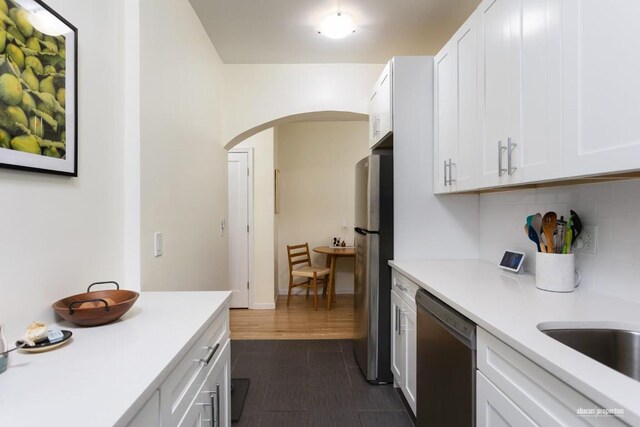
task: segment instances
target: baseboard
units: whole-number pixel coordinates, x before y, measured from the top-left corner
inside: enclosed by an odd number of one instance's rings
[[[276,308],[275,302],[273,303],[254,303],[250,308],[250,309],[259,310],[265,310],[270,309],[272,310]]]
[[[346,290],[336,289],[336,294],[343,295],[351,295],[355,293],[351,290]],[[306,289],[298,288],[300,289],[295,289],[292,291],[292,295],[301,295],[306,294]],[[288,288],[283,288],[285,289],[280,288],[282,289],[279,289],[279,295],[288,295]],[[321,292],[321,288],[319,288],[318,291]]]

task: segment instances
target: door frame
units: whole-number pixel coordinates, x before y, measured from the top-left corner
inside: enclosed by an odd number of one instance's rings
[[[254,161],[253,163],[254,152],[253,148],[235,148],[228,151],[228,153],[247,153],[247,166],[248,170],[247,183],[247,215],[247,219],[249,227],[247,251],[248,273],[249,288],[248,289],[248,309],[254,309],[254,304],[253,291],[254,287],[253,268],[254,232],[254,210],[253,195]],[[226,211],[229,211],[228,206]]]

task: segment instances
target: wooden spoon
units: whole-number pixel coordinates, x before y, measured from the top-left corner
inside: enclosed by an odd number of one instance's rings
[[[554,212],[547,212],[542,219],[542,229],[546,239],[547,243],[547,253],[555,253],[555,250],[553,237],[557,224],[557,214]]]

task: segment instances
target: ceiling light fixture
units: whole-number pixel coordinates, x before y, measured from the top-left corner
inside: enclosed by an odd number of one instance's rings
[[[318,31],[319,34],[334,39],[338,39],[343,38],[355,32],[357,28],[355,22],[351,16],[340,12],[337,12],[325,17],[320,24]]]

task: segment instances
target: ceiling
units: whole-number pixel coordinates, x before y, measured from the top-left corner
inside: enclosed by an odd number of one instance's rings
[[[190,0],[219,55],[224,63],[385,63],[393,56],[435,54],[474,10],[481,0]],[[338,6],[342,12],[351,14],[359,26],[356,33],[341,40],[333,40],[317,34],[317,25],[324,16],[337,11]]]

